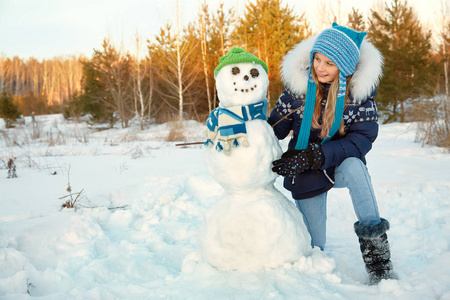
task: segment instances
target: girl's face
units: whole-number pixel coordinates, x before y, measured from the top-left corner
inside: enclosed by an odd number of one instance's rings
[[[324,83],[326,83],[334,81],[339,75],[339,70],[338,68],[331,59],[319,52],[315,52],[314,54],[313,65],[315,71],[317,75],[319,82]]]

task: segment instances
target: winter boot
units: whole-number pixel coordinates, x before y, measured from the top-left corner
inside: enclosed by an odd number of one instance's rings
[[[369,275],[369,285],[377,285],[382,279],[396,279],[396,275],[392,271],[393,267],[390,258],[390,250],[386,232],[389,228],[389,222],[385,219],[381,218],[381,222],[377,226],[369,227],[363,226],[359,221],[354,224],[355,232],[359,238],[360,248],[365,265],[366,270]]]

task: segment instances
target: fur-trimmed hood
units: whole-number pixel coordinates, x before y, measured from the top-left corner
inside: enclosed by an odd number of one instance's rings
[[[360,57],[356,66],[356,70],[352,78],[351,83],[350,90],[355,102],[360,102],[366,99],[376,89],[382,74],[383,58],[380,52],[365,38],[360,46]],[[306,94],[308,81],[308,70],[310,66],[310,53],[318,35],[305,39],[305,40],[298,44],[284,56],[281,68],[281,73],[282,79],[286,87],[291,91],[297,94]]]

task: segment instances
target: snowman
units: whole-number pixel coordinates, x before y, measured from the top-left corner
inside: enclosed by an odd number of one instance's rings
[[[220,63],[215,70],[216,85],[220,104],[210,115],[207,121],[208,137],[206,142],[205,161],[210,174],[224,189],[224,193],[217,203],[206,213],[205,220],[199,232],[199,252],[203,260],[215,267],[226,270],[253,270],[279,267],[286,263],[294,262],[311,250],[311,241],[302,217],[296,206],[274,187],[277,174],[271,171],[272,162],[281,156],[282,151],[271,127],[267,122],[267,106],[268,68],[264,61],[238,47],[233,47],[226,55],[220,58]]]

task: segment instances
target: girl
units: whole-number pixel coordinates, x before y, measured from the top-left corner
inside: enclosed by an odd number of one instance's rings
[[[380,218],[376,200],[366,165],[365,156],[371,148],[378,134],[377,111],[373,98],[381,73],[383,61],[381,54],[371,43],[364,39],[366,32],[359,32],[333,23],[332,27],[325,30],[320,34],[302,42],[285,56],[282,66],[282,77],[285,84],[285,88],[268,120],[273,127],[278,139],[283,139],[293,130],[293,138],[289,141],[288,151],[283,154],[282,158],[273,162],[273,171],[284,177],[284,187],[290,191],[302,215],[312,240],[312,245],[324,250],[326,239],[326,209],[327,191],[334,187],[345,187],[349,189],[355,212],[358,220],[353,226],[359,239],[363,259],[369,276],[370,284],[376,284],[382,279],[394,278],[386,232],[389,228],[389,223],[386,219]]]

